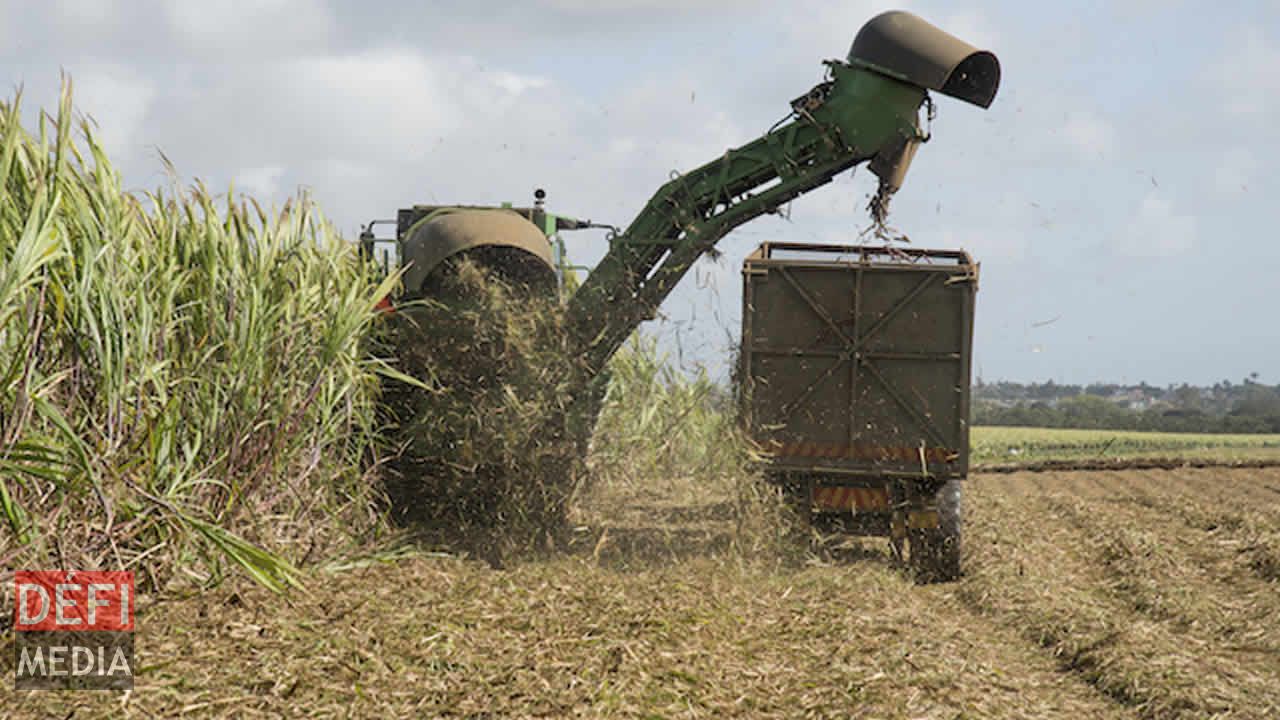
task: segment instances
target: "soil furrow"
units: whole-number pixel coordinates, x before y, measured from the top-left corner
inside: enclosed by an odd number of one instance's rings
[[[970,577],[963,582],[960,593],[982,611],[1022,630],[1026,637],[1045,646],[1062,660],[1065,669],[1078,673],[1113,698],[1138,710],[1145,717],[1202,717],[1249,708],[1258,702],[1277,705],[1273,673],[1259,671],[1259,663],[1240,664],[1241,652],[1227,650],[1186,631],[1196,618],[1181,617],[1159,589],[1140,577],[1107,566],[1124,563],[1133,553],[1125,549],[1135,538],[1109,531],[1105,516],[1116,495],[1128,492],[1109,485],[1125,482],[1093,473],[1041,475],[1032,492],[1013,475],[1006,482],[983,484],[973,500],[969,528]]]

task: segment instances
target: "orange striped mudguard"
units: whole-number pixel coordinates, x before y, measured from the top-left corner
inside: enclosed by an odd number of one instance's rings
[[[889,496],[886,488],[877,488],[838,486],[815,486],[813,490],[813,504],[819,511],[836,512],[881,512],[889,509]]]

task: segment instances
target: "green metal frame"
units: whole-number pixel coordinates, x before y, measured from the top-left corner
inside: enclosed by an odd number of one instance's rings
[[[831,181],[838,174],[879,155],[894,167],[903,147],[926,139],[919,126],[918,111],[927,96],[922,88],[840,61],[828,61],[829,79],[792,103],[793,119],[746,146],[728,151],[719,159],[669,181],[659,189],[628,228],[614,239],[609,251],[569,301],[570,326],[580,355],[590,373],[597,374],[640,323],[649,318],[700,256],[735,227],[777,209],[790,200]]]

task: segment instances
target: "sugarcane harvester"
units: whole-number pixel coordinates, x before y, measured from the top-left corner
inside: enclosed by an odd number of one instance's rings
[[[872,212],[881,221],[890,196],[900,188],[918,146],[929,139],[919,118],[924,105],[932,113],[929,89],[986,108],[992,103],[999,84],[1000,67],[994,54],[978,49],[907,12],[892,11],[873,18],[859,31],[845,60],[826,60],[826,79],[790,103],[790,115],[759,138],[663,184],[627,228],[610,234],[608,252],[566,300],[570,352],[580,359],[587,379],[580,390],[583,406],[598,398],[605,365],[643,321],[649,319],[698,259],[734,228],[762,215],[778,212],[783,205],[865,162],[880,181]],[[601,226],[587,221],[555,215],[544,209],[541,190],[532,208],[420,205],[398,211],[395,244],[404,269],[403,299],[430,293],[432,273],[451,259],[469,254],[524,279],[553,288],[563,257],[558,231]],[[373,251],[372,223],[362,239],[366,250]]]

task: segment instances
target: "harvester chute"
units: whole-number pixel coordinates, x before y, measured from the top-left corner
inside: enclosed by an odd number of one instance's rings
[[[999,87],[1000,75],[999,62],[993,53],[974,47],[913,14],[905,11],[890,11],[877,16],[864,25],[855,38],[847,59],[850,64],[864,67],[917,86],[928,89],[986,108],[992,103]]]

